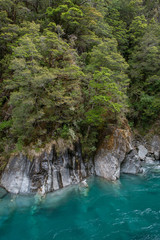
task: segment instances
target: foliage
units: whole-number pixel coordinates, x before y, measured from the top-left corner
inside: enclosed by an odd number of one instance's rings
[[[59,137],[75,142],[79,137],[82,143],[84,154],[90,155],[95,151],[100,132],[110,124],[115,123],[123,115],[127,115],[131,123],[135,125],[145,125],[156,119],[160,113],[160,72],[159,68],[160,62],[160,18],[158,10],[160,6],[159,1],[137,0],[59,0],[22,0],[0,0],[0,111],[0,139],[20,150],[26,145],[33,143],[39,139],[44,142],[48,138],[55,139]],[[6,151],[4,146],[0,152]]]
[[[8,121],[4,121],[0,123],[0,131],[4,131],[7,127],[8,128],[12,126],[12,121],[10,120]]]
[[[159,56],[160,52],[160,42],[159,33],[160,29],[158,24],[153,23],[148,26],[147,30],[131,56],[130,63],[130,73],[133,80],[130,90],[130,94],[132,103],[134,108],[134,111],[137,112],[137,116],[140,121],[146,123],[151,120],[155,120],[158,116],[160,112],[160,107],[159,103],[160,95],[160,80],[159,82],[160,73],[159,68],[160,60]]]

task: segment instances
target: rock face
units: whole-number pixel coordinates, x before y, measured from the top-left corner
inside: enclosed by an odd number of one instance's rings
[[[128,154],[127,155],[121,166],[121,171],[122,173],[137,174],[143,172],[145,164],[146,165],[154,165],[158,163],[154,161],[160,160],[160,140],[159,136],[154,135],[150,140],[143,139],[143,142],[138,141],[140,140],[134,142],[134,150],[132,151]]]
[[[8,191],[17,194],[26,194],[39,192],[43,194],[57,190],[70,185],[78,183],[89,176],[95,174],[108,180],[113,181],[117,180],[120,176],[120,173],[137,174],[142,172],[145,165],[154,165],[155,160],[160,160],[160,139],[158,136],[154,136],[148,141],[141,141],[134,139],[134,142],[131,138],[131,133],[130,128],[126,126],[121,129],[117,128],[113,128],[109,136],[109,137],[103,139],[102,143],[99,146],[95,155],[94,161],[85,162],[82,156],[80,143],[75,144],[73,148],[69,147],[65,150],[63,149],[58,155],[54,144],[51,144],[40,152],[32,154],[32,162],[26,153],[11,157],[6,168],[1,177],[0,186],[4,187]],[[2,194],[0,190],[0,197]]]
[[[76,144],[73,150],[68,149],[63,153],[58,156],[53,145],[48,151],[45,151],[39,155],[34,157],[34,158],[31,162],[25,155],[21,154],[10,159],[8,164],[2,176],[1,181],[1,185],[8,191],[16,194],[20,193],[22,194],[35,193],[39,191],[44,194],[45,193],[54,191],[72,184],[77,183],[81,181],[88,176],[94,173],[94,170],[92,162],[85,164],[82,158],[81,149],[79,144]]]
[[[146,157],[145,159],[145,163],[148,165],[153,165],[154,164],[156,159],[155,159],[152,157]]]
[[[131,135],[129,129],[114,129],[112,133],[109,138],[110,139],[105,139],[98,149],[95,158],[95,171],[96,175],[104,178],[108,180],[114,181],[120,177],[120,167],[125,158],[127,153],[132,150],[131,139]]]
[[[151,153],[153,153],[156,160],[160,160],[160,137],[157,135],[153,136],[153,137],[150,142],[150,149]]]
[[[136,150],[132,150],[126,157],[124,161],[122,162],[121,167],[121,173],[133,174],[137,174],[141,172],[141,166],[142,168],[141,164],[140,157],[139,157],[137,152]]]
[[[154,136],[148,141],[146,140],[142,142],[135,139],[131,139],[131,135],[130,128],[126,126],[124,129],[115,129],[112,133],[109,138],[104,140],[98,149],[95,158],[95,173],[99,176],[107,179],[113,181],[120,177],[120,173],[131,174],[136,174],[143,173],[144,167],[146,165],[154,165],[156,160],[160,160],[160,136]]]
[[[143,145],[139,145],[138,148],[138,155],[141,160],[144,160],[148,153],[148,151]]]

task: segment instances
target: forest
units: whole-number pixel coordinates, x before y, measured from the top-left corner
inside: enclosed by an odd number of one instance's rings
[[[113,125],[120,126],[123,118],[127,118],[131,128],[139,128],[146,129],[157,120],[160,114],[160,2],[156,0],[48,0],[0,0],[0,155],[1,160],[14,151],[19,151],[31,145],[35,145],[37,150],[42,147],[44,143],[61,138],[71,142],[81,141],[84,155],[91,156],[96,149],[96,144],[109,127]]]

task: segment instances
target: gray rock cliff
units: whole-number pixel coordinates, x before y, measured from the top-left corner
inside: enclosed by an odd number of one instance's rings
[[[131,140],[131,136],[129,128],[125,129],[114,129],[112,133],[109,138],[104,140],[98,149],[95,158],[95,169],[96,175],[107,179],[108,180],[114,181],[120,177],[120,167],[126,156],[126,154],[132,150]]]
[[[142,171],[141,169],[142,165],[141,164],[140,157],[139,157],[137,152],[135,149],[133,150],[129,153],[127,155],[123,162],[122,161],[121,168],[121,173],[133,174],[137,174],[141,172]]]
[[[43,194],[57,190],[70,185],[79,183],[84,179],[94,174],[100,177],[102,177],[110,181],[115,181],[120,177],[120,173],[135,174],[143,173],[143,168],[145,164],[150,165],[154,164],[155,160],[160,160],[160,139],[158,136],[154,136],[147,142],[133,141],[131,134],[130,128],[128,127],[122,129],[118,128],[113,128],[112,131],[108,137],[103,139],[96,152],[94,159],[87,162],[82,158],[81,147],[80,143],[76,143],[72,148],[69,147],[58,154],[54,144],[50,144],[49,147],[44,148],[41,152],[32,154],[32,161],[29,156],[23,153],[11,157],[3,173],[0,181],[0,185],[8,191],[17,194],[26,194],[39,192]]]
[[[81,149],[79,144],[75,144],[74,148],[73,150],[67,149],[63,154],[57,155],[54,145],[49,149],[34,157],[31,162],[25,155],[21,154],[10,158],[9,162],[2,176],[1,181],[1,185],[8,191],[16,194],[20,193],[21,194],[35,193],[40,190],[42,194],[49,192],[51,192],[81,181],[85,178],[93,174],[94,170],[92,161],[86,164],[82,158]]]

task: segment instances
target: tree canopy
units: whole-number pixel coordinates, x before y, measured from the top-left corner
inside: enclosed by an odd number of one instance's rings
[[[30,144],[36,144],[39,138],[43,142],[61,137],[73,142],[79,138],[83,144],[85,154],[93,153],[99,134],[111,124],[118,124],[119,119],[123,116],[127,116],[131,124],[135,126],[145,126],[156,120],[160,113],[160,72],[159,68],[160,54],[160,30],[159,1],[135,0],[79,0],[62,0],[58,1],[52,0],[26,0],[20,1],[0,0],[0,85],[0,141],[4,143],[0,149],[1,153],[5,152],[8,144],[12,150],[18,145],[26,146]]]

